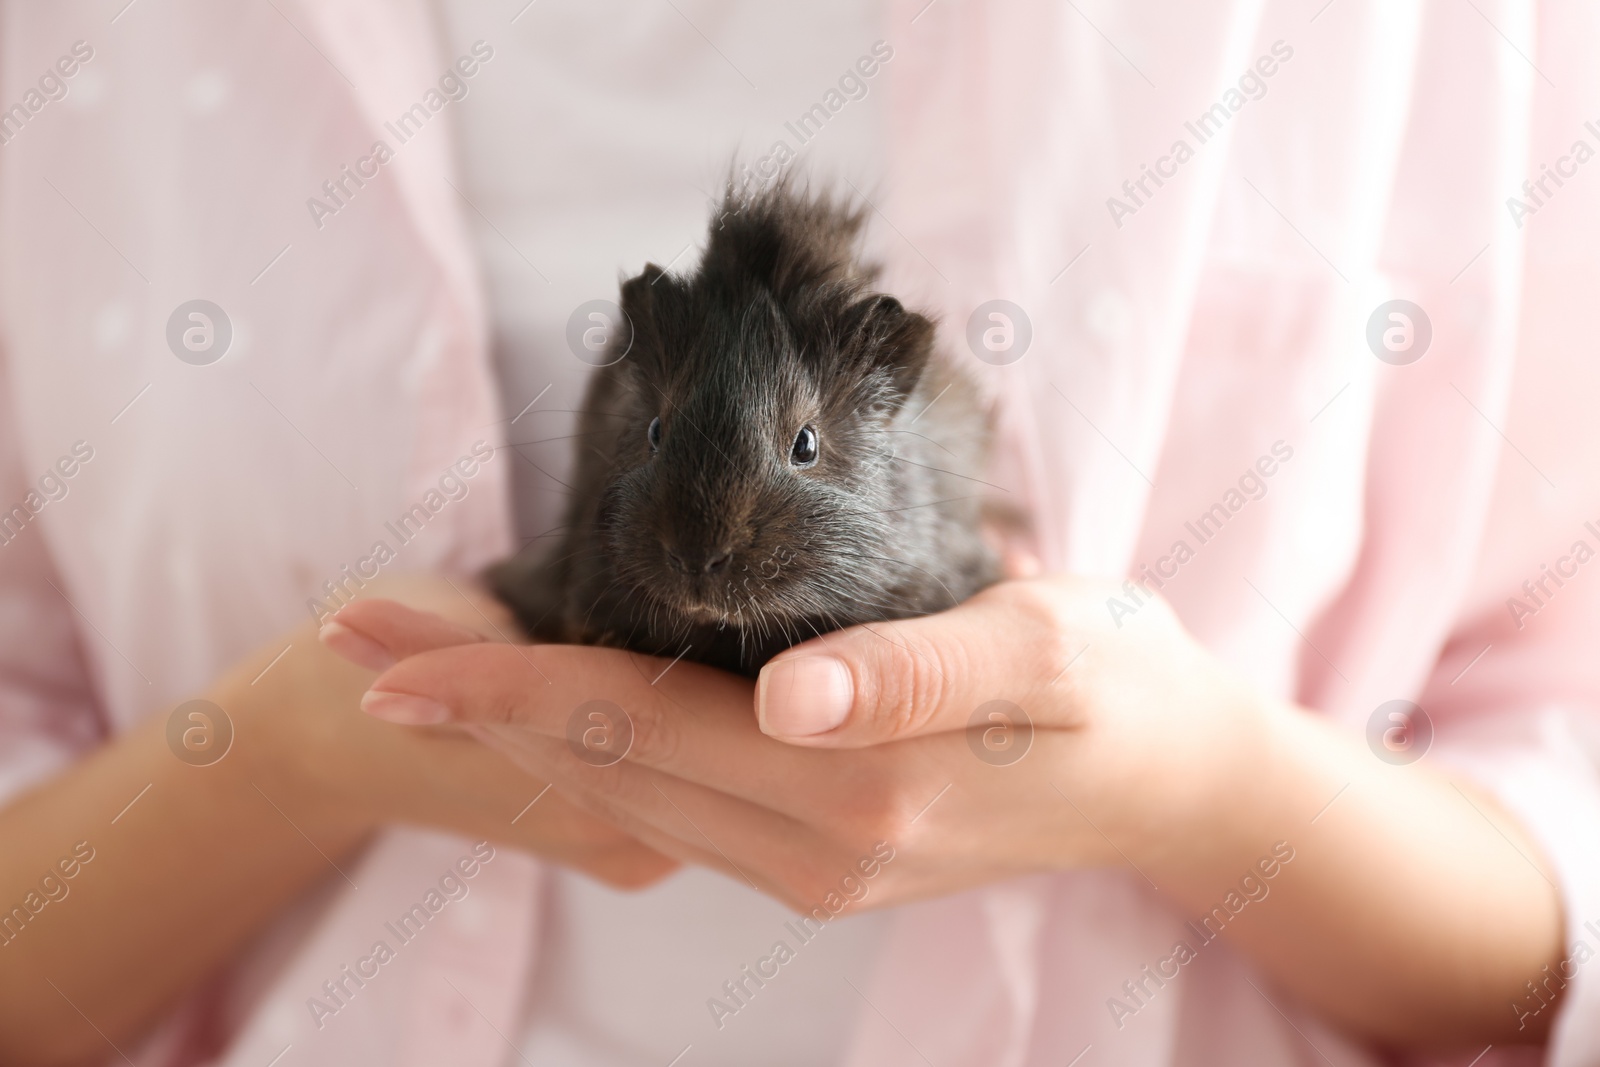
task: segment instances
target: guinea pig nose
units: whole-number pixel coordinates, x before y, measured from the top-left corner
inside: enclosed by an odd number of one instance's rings
[[[704,549],[686,548],[680,546],[670,547],[664,544],[663,548],[669,564],[674,568],[686,574],[717,574],[726,570],[733,559],[733,549],[729,547],[720,547]]]

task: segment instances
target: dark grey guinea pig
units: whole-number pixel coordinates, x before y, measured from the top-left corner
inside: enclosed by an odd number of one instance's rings
[[[877,271],[856,259],[864,213],[782,182],[763,192],[726,194],[697,272],[678,278],[651,264],[622,285],[621,305],[633,328],[627,355],[594,373],[582,409],[574,496],[557,550],[529,549],[490,570],[491,584],[531,636],[549,641],[608,645],[699,661],[752,676],[782,649],[835,628],[947,609],[997,579],[994,558],[980,537],[980,483],[990,430],[970,383],[934,350],[934,323],[872,287]]]

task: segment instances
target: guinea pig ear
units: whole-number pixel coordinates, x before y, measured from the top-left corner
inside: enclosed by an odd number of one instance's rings
[[[655,283],[665,275],[665,270],[652,263],[646,263],[640,274],[623,282],[621,286],[621,307],[635,323],[636,328],[638,319],[648,319],[653,315]]]
[[[910,394],[925,370],[932,351],[935,329],[932,321],[919,313],[905,309],[899,300],[889,295],[875,294],[853,305],[847,314],[850,345],[859,360],[869,369],[886,371],[901,396]]]
[[[632,351],[637,360],[660,360],[662,353],[663,328],[662,315],[664,302],[669,299],[672,281],[662,268],[652,263],[647,263],[640,274],[623,282],[621,286],[621,306],[633,331]]]

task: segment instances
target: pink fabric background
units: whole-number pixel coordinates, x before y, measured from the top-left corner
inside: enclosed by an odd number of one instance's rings
[[[1037,546],[1051,565],[1113,576],[1154,558],[1280,438],[1295,456],[1165,591],[1191,628],[1240,672],[1360,729],[1383,700],[1420,700],[1440,732],[1431,758],[1464,766],[1524,818],[1560,869],[1572,928],[1600,915],[1600,680],[1588,642],[1600,617],[1600,570],[1585,569],[1519,632],[1503,604],[1600,516],[1593,412],[1600,388],[1592,352],[1596,203],[1585,171],[1519,230],[1503,201],[1579,136],[1597,87],[1595,11],[1572,2],[1264,3],[895,2],[888,15],[892,232],[880,232],[897,291],[941,310],[952,351],[977,303],[1003,296],[1028,310],[1035,341],[1022,362],[982,373],[1005,413],[995,480],[1036,512]],[[119,17],[88,4],[6,5],[0,80],[9,103],[76,39],[96,48],[67,100],[51,104],[0,151],[0,507],[80,438],[96,457],[0,557],[0,784],[13,793],[56,772],[88,747],[198,690],[229,662],[299,618],[305,601],[480,437],[497,443],[500,412],[486,354],[484,305],[444,153],[417,141],[319,231],[303,204],[435,78],[445,63],[420,6],[371,0],[279,0],[277,6],[173,2]],[[1134,877],[1106,870],[1028,879],[901,910],[878,978],[860,1022],[850,1063],[972,1065],[1105,1064],[1384,1063],[1299,1008],[1220,944],[1120,1031],[1104,1005],[1123,980],[1170,947],[1183,919]],[[361,893],[332,883],[293,910],[215,986],[178,1012],[137,1058],[141,1064],[195,1062],[193,1034],[220,1027],[225,1065],[298,1064],[502,1063],[532,953],[540,865],[503,849],[450,920],[319,1033],[302,1002],[469,843],[397,828],[352,871]],[[1114,226],[1104,203],[1280,38],[1295,57],[1135,215]],[[405,553],[401,566],[467,573],[509,546],[504,464],[491,464]],[[1600,1063],[1600,980],[1580,970],[1548,1053],[1493,1050],[1478,1063]],[[228,357],[205,369],[178,363],[161,341],[170,309],[200,294],[228,308],[237,333]],[[1366,317],[1393,296],[1418,301],[1432,317],[1433,348],[1414,366],[1385,366],[1365,348]],[[236,74],[227,122],[211,116],[191,77],[209,66]]]

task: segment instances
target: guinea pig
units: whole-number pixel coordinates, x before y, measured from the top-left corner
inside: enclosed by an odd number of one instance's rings
[[[970,382],[936,350],[932,320],[873,287],[879,271],[857,258],[865,212],[783,181],[756,192],[727,189],[697,269],[679,277],[651,264],[621,285],[621,307],[632,327],[613,336],[613,362],[594,371],[580,414],[574,496],[555,550],[529,549],[489,570],[489,583],[532,637],[556,642],[610,645],[671,658],[680,656],[752,676],[774,655],[793,644],[848,625],[943,611],[996,580],[998,567],[980,532],[980,494],[990,431],[988,418]]]

